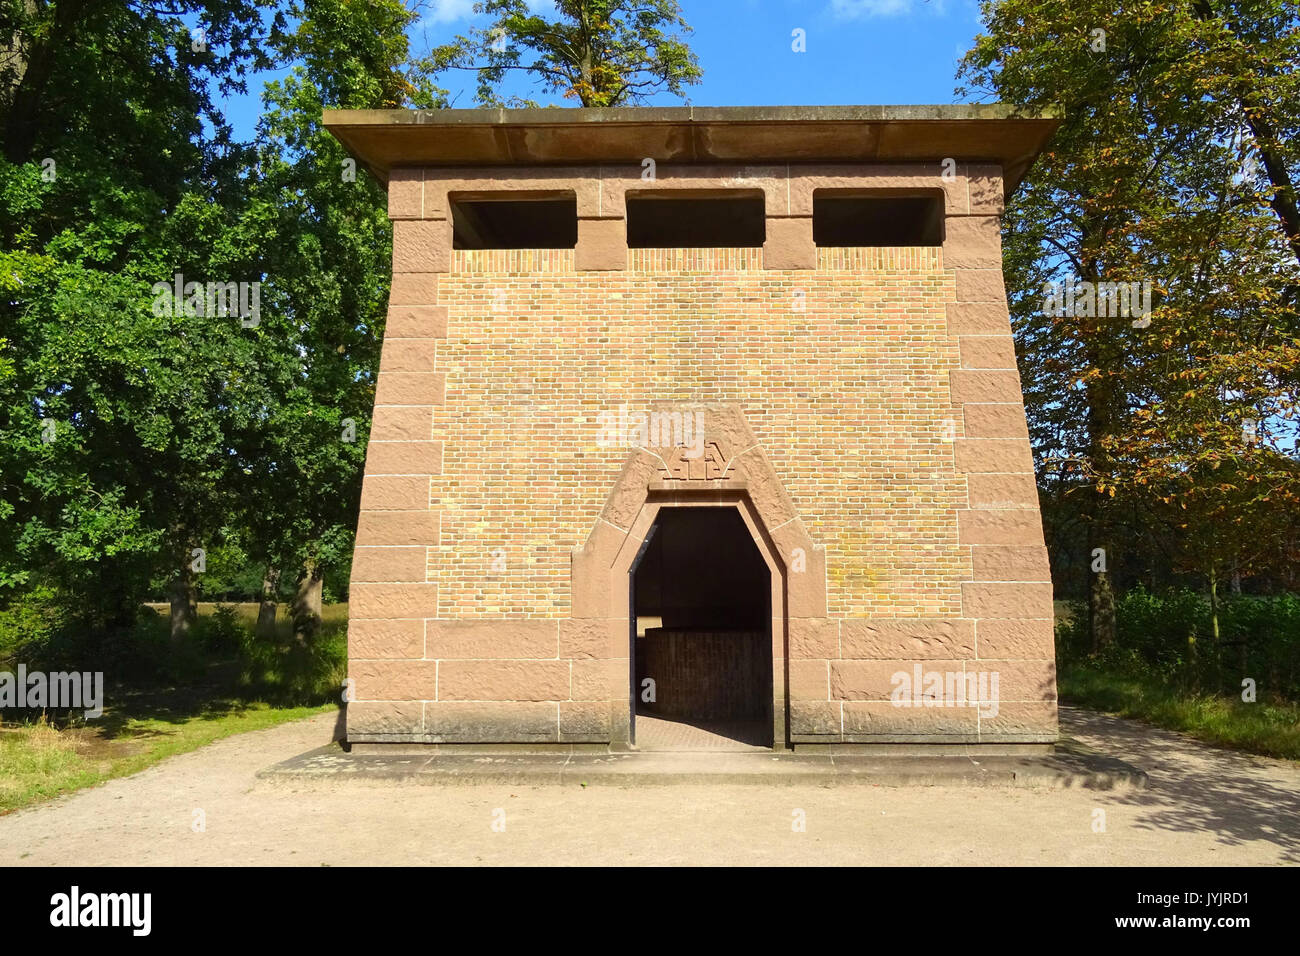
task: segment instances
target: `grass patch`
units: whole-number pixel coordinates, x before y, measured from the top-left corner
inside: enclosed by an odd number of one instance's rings
[[[102,717],[88,721],[78,712],[6,711],[9,721],[0,725],[0,814],[139,771],[172,756],[193,750],[222,738],[337,709],[346,668],[347,604],[325,605],[319,634],[307,645],[295,641],[286,608],[281,610],[274,637],[257,638],[252,634],[258,606],[201,604],[189,637],[178,647],[169,641],[166,618],[151,607],[144,608],[138,625],[90,660],[72,659],[76,670],[103,670],[105,681]],[[26,660],[29,671],[56,669],[63,658],[52,652],[49,660]],[[0,660],[0,670],[12,670],[22,657]],[[75,633],[66,646],[77,650]]]
[[[232,735],[265,728],[336,709],[336,705],[277,707],[262,703],[213,702],[189,715],[117,716],[110,726],[73,726],[58,730],[42,719],[30,724],[0,727],[0,814],[115,778],[136,773],[164,759],[193,750]]]
[[[1288,703],[1246,703],[1234,698],[1179,689],[1152,678],[1131,676],[1091,664],[1061,666],[1058,677],[1059,693],[1063,702],[1141,720],[1163,728],[1182,732],[1208,743],[1257,754],[1300,761],[1300,706]]]

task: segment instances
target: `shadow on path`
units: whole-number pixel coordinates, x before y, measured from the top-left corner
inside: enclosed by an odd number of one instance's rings
[[[1133,825],[1138,829],[1212,833],[1223,846],[1238,846],[1253,841],[1264,841],[1281,848],[1284,862],[1300,863],[1300,763],[1254,756],[1209,746],[1184,735],[1118,717],[1062,705],[1060,709],[1061,732],[1108,754],[1129,761],[1150,775],[1150,790],[1116,794],[1115,801],[1143,809]]]

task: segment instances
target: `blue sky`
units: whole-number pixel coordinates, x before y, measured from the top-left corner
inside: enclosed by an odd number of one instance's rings
[[[955,64],[979,28],[977,2],[971,0],[681,0],[684,17],[694,29],[689,41],[704,70],[703,82],[690,90],[691,103],[702,105],[884,104],[953,102]],[[417,42],[440,42],[448,34],[460,31],[471,22],[472,0],[431,0],[431,11],[412,34]],[[799,54],[792,51],[792,31],[805,30],[807,51]],[[457,105],[472,105],[472,83],[468,87]],[[551,6],[544,0],[535,0],[536,9]],[[678,102],[671,97],[664,97],[661,106]]]
[[[980,29],[977,0],[681,0],[683,15],[694,31],[688,39],[704,71],[703,81],[689,91],[690,103],[703,106],[757,105],[923,104],[954,102],[955,64]],[[413,51],[423,51],[484,20],[472,14],[473,0],[425,0],[425,17],[412,28]],[[249,96],[228,101],[227,110],[240,134],[250,134],[259,111],[260,80],[252,81]],[[469,74],[462,80],[445,76],[440,84],[460,93],[455,106],[473,106],[474,84]],[[806,33],[806,53],[792,51],[792,32],[799,28]],[[659,97],[655,105],[678,105],[676,97]],[[536,8],[550,7],[546,0],[533,0]]]

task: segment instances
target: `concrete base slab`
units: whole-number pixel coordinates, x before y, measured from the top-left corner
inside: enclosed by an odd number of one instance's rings
[[[266,780],[300,783],[346,779],[437,785],[582,786],[643,786],[746,784],[771,786],[820,785],[1088,788],[1101,790],[1146,788],[1148,780],[1146,773],[1124,762],[1067,741],[1043,755],[1001,756],[947,754],[886,756],[859,754],[747,752],[678,752],[622,753],[502,751],[412,753],[407,747],[395,753],[348,752],[336,743],[318,748],[258,772]]]

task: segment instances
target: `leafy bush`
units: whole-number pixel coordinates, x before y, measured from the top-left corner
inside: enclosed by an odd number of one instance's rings
[[[200,616],[196,626],[196,637],[210,656],[220,659],[231,659],[240,651],[247,628],[240,620],[237,608],[231,605],[218,605],[209,616]]]
[[[346,671],[346,605],[326,605],[320,629],[314,641],[303,644],[295,640],[289,627],[279,627],[273,639],[258,639],[254,633],[255,610],[228,605],[202,609],[186,640],[176,644],[170,639],[168,614],[142,605],[132,622],[94,629],[67,610],[69,602],[55,587],[32,587],[0,608],[0,670],[24,664],[31,670],[103,671],[108,683],[132,690],[212,694],[246,702],[264,702],[287,706],[306,706],[338,701]]]
[[[240,670],[239,681],[242,695],[275,704],[308,706],[339,700],[347,662],[346,628],[323,627],[315,640],[305,645],[292,640],[273,643],[256,639],[249,633],[245,633],[240,653]]]
[[[1162,727],[1187,733],[1213,744],[1291,760],[1300,759],[1300,705],[1289,703],[1244,703],[1236,696],[1180,691],[1165,682],[1118,673],[1093,662],[1063,667],[1060,676],[1060,694],[1069,702],[1145,721]]]
[[[1300,700],[1300,597],[1291,594],[1271,597],[1229,595],[1219,605],[1219,635],[1216,641],[1210,604],[1205,596],[1185,589],[1156,594],[1137,587],[1116,599],[1116,642],[1096,655],[1091,653],[1086,606],[1076,602],[1069,617],[1057,626],[1058,655],[1063,665],[1089,664],[1116,673],[1168,683],[1184,689],[1239,695],[1243,678],[1254,679],[1261,696],[1282,700]]]
[[[1225,603],[1221,610],[1221,639],[1225,656],[1224,669],[1234,673],[1238,684],[1241,677],[1253,677],[1262,688],[1277,692],[1286,699],[1300,702],[1300,596],[1289,594],[1273,597],[1239,597]]]
[[[49,645],[64,628],[66,624],[62,601],[54,587],[38,586],[16,596],[5,606],[0,608],[0,663],[27,663],[41,659]]]

